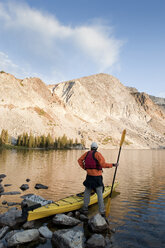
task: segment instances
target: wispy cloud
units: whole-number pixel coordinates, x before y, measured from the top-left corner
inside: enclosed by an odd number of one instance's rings
[[[16,1],[7,1],[7,3],[0,3],[0,19],[2,30],[0,31],[2,35],[7,36],[7,39],[12,39],[15,49],[20,49],[21,54],[17,54],[18,58],[24,55],[24,60],[31,67],[31,71],[38,71],[38,75],[44,69],[56,79],[55,73],[53,72],[57,71],[57,75],[63,75],[64,78],[70,75],[72,70],[72,75],[74,75],[73,70],[76,72],[90,73],[89,67],[93,72],[106,72],[112,68],[118,61],[121,47],[123,42],[113,37],[112,29],[103,23],[99,23],[87,25],[75,26],[63,25],[55,16],[45,12],[45,13],[32,8],[25,3],[21,4]],[[12,67],[14,70],[14,63]],[[10,53],[10,48],[8,52]]]
[[[7,72],[14,73],[16,77],[17,76],[21,76],[21,73],[24,77],[26,74],[26,72],[24,70],[14,63],[12,61],[8,56],[8,55],[0,51],[0,70],[3,70]]]

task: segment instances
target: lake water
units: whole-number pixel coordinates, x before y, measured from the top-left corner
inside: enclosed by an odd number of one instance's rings
[[[161,248],[165,247],[165,150],[123,150],[121,151],[120,164],[117,171],[116,179],[119,183],[116,193],[111,202],[110,220],[112,227],[117,230],[112,236],[112,248]],[[23,150],[19,151],[15,150],[0,150],[0,174],[4,173],[8,176],[3,180],[2,185],[7,184],[11,184],[13,186],[5,187],[5,191],[19,191],[23,194],[12,196],[2,196],[0,199],[0,211],[3,212],[7,210],[1,204],[4,199],[10,202],[22,202],[20,196],[25,194],[32,193],[40,195],[47,199],[58,200],[66,196],[80,192],[84,190],[83,182],[85,178],[86,174],[78,165],[77,160],[84,151],[72,150],[74,151],[49,151],[33,150],[27,151]],[[115,162],[118,154],[118,150],[100,150],[105,158],[107,162]],[[103,176],[105,185],[111,185],[114,172],[114,168],[110,169],[104,169]],[[28,184],[30,188],[26,191],[22,192],[19,187],[26,182],[27,177],[31,180]],[[34,187],[37,182],[48,186],[49,190],[36,190]],[[97,213],[97,206],[90,207],[90,214]],[[51,247],[48,243],[46,247]]]

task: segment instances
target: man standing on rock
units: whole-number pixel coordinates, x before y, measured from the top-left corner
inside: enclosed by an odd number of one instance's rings
[[[83,206],[80,210],[81,213],[86,214],[88,213],[88,207],[90,200],[90,195],[92,190],[93,190],[97,193],[99,210],[100,214],[104,217],[105,217],[105,209],[104,205],[103,196],[104,187],[102,175],[102,168],[111,168],[114,166],[118,166],[117,162],[116,164],[110,163],[106,163],[104,158],[101,153],[97,151],[98,147],[97,143],[96,142],[92,142],[91,146],[91,150],[83,154],[78,160],[78,162],[82,169],[86,170],[87,172],[86,180],[83,183],[85,187],[84,198],[84,202]]]

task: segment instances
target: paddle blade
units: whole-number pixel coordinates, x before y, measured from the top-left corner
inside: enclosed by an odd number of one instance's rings
[[[108,217],[110,213],[110,209],[111,199],[109,196],[106,208],[106,217]]]
[[[121,137],[120,146],[121,147],[124,141],[126,133],[126,129],[124,129]]]

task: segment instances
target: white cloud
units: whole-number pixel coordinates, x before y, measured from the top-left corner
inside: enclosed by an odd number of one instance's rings
[[[119,58],[120,49],[123,43],[123,42],[113,37],[111,29],[107,26],[102,24],[88,25],[77,26],[73,27],[61,24],[59,20],[54,16],[32,8],[25,3],[21,4],[16,1],[7,1],[7,3],[0,3],[0,17],[1,25],[10,36],[15,35],[14,38],[19,40],[18,41],[24,48],[28,55],[31,51],[33,57],[40,55],[40,61],[41,59],[41,55],[46,58],[48,63],[50,63],[53,69],[52,71],[58,70],[60,74],[64,74],[59,70],[64,70],[68,65],[68,56],[71,55],[70,64],[80,66],[82,62],[85,65],[90,65],[94,68],[96,72],[105,72],[117,63]]]

